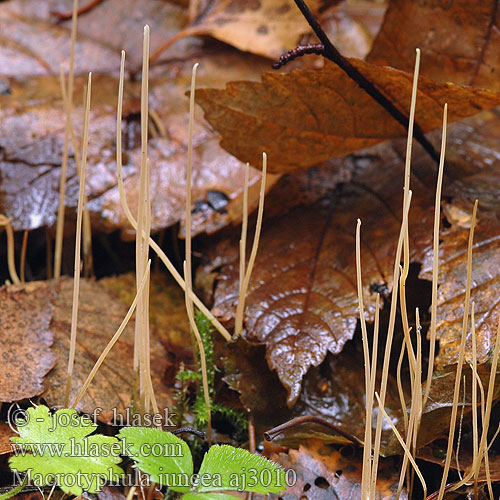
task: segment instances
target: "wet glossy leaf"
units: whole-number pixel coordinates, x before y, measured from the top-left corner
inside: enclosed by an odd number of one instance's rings
[[[0,174],[2,178],[0,189],[0,212],[10,216],[15,229],[30,229],[54,224],[57,210],[60,168],[65,133],[61,125],[65,120],[60,97],[59,83],[57,77],[39,77],[21,81],[13,81],[10,85],[10,95],[0,96]],[[176,64],[171,66],[169,71],[177,72],[176,76],[150,81],[150,109],[157,112],[159,123],[151,124],[155,137],[150,140],[149,150],[152,168],[151,187],[153,203],[152,208],[152,228],[156,230],[172,225],[184,217],[185,176],[180,173],[185,169],[188,125],[188,102],[183,94],[189,83],[191,65],[185,62],[179,74]],[[92,105],[87,174],[87,191],[93,226],[106,232],[121,229],[127,237],[134,237],[120,205],[116,178],[115,145],[117,79],[97,74],[94,79],[94,93]],[[195,206],[205,203],[208,207],[203,216],[194,217],[194,232],[214,231],[230,223],[239,214],[230,209],[234,201],[242,192],[244,165],[220,148],[214,135],[200,119],[197,123],[194,141],[193,201]],[[140,143],[137,128],[139,85],[135,82],[125,84],[124,145],[124,173],[127,198],[132,211],[136,211]],[[238,75],[249,77],[256,75],[263,66],[261,61],[243,62],[234,53],[208,56],[199,72],[199,83],[221,82]],[[78,185],[73,158],[70,157],[66,205],[72,207],[76,206]],[[228,206],[215,209],[208,204],[207,194],[211,191],[217,191],[227,198]],[[81,100],[75,97],[76,108],[73,115],[76,137],[81,136]],[[260,174],[252,169],[250,181],[252,192],[257,191]],[[84,77],[76,80],[75,96],[79,96],[83,90]],[[68,227],[74,227],[74,218],[68,213]]]
[[[376,150],[348,159],[361,174],[313,206],[295,208],[286,215],[267,221],[263,230],[257,259],[247,296],[246,327],[245,338],[251,342],[266,344],[268,364],[278,375],[289,392],[288,404],[293,404],[299,396],[301,379],[311,366],[319,366],[328,352],[339,353],[354,333],[358,312],[354,247],[356,218],[363,219],[363,271],[365,307],[369,318],[373,317],[375,300],[374,286],[385,284],[390,288],[395,249],[399,232],[402,197],[402,168],[399,158],[391,148],[380,147]],[[214,312],[226,320],[233,318],[239,292],[238,277],[238,248],[236,242],[224,241],[214,253],[218,257],[202,271],[207,275],[220,266],[215,293]],[[411,215],[412,255],[415,259],[427,245],[431,236],[432,196],[425,182],[415,176],[413,180],[414,200]]]
[[[335,156],[342,156],[389,139],[406,135],[404,128],[335,65],[327,61],[323,70],[297,70],[287,74],[263,73],[261,83],[239,81],[228,83],[225,90],[211,89],[200,89],[196,95],[208,121],[222,136],[221,145],[240,159],[257,166],[263,150],[269,155],[268,169],[272,172],[286,172],[310,166]],[[450,84],[438,84],[422,76],[419,81],[418,104],[415,118],[425,132],[441,126],[444,102],[449,103],[449,120],[454,121],[500,104],[500,96],[487,91],[468,89]],[[401,110],[407,115],[410,105],[412,75],[386,67],[375,66],[352,58],[350,62],[381,90]]]
[[[6,402],[17,401],[41,394],[44,389],[43,379],[56,362],[56,353],[52,346],[54,338],[54,332],[50,325],[56,296],[56,292],[42,283],[30,283],[25,285],[4,286],[0,290],[0,301],[2,305],[0,312],[0,329],[2,341],[0,345],[0,357],[3,361],[0,365],[0,402]]]
[[[498,5],[496,0],[474,0],[462,1],[458,0],[428,1],[399,0],[391,1],[381,29],[367,60],[375,64],[388,65],[407,71],[413,71],[415,48],[419,47],[422,51],[421,73],[441,82],[451,81],[456,83],[495,90],[500,89],[499,80],[499,57],[500,38],[497,27],[498,19]]]

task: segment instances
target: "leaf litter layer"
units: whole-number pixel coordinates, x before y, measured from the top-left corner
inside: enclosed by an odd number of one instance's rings
[[[4,360],[0,369],[0,374],[3,381],[0,395],[3,401],[15,401],[41,394],[51,406],[61,406],[64,400],[72,301],[72,279],[62,278],[54,281],[35,282],[14,286],[4,286],[0,291],[5,297],[4,306],[0,312],[0,324],[11,325],[11,337],[24,343],[19,345],[15,342],[1,343],[0,350]],[[72,390],[70,400],[74,399],[102,351],[125,315],[127,307],[103,286],[96,282],[82,279],[80,285],[80,318],[78,327],[77,348],[73,376]],[[134,322],[131,321],[107,358],[77,409],[90,414],[97,408],[102,408],[98,419],[109,424],[113,421],[113,408],[124,416],[126,408],[130,406],[135,375],[132,367]],[[154,336],[151,340],[151,357],[152,375],[159,406],[164,409],[173,405],[171,390],[165,383],[164,376],[168,363],[164,347]],[[46,344],[45,350],[39,347],[45,344],[37,335],[50,336],[51,342]],[[20,302],[29,304],[29,308],[19,311]],[[46,325],[46,329],[41,329],[34,320]],[[16,323],[9,322],[14,314]]]

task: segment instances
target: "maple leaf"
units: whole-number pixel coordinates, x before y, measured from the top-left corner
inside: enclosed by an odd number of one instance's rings
[[[120,461],[120,444],[116,438],[102,435],[89,435],[98,427],[89,418],[80,416],[72,409],[61,409],[52,415],[46,406],[41,405],[27,410],[26,418],[17,420],[19,437],[10,438],[16,445],[17,453],[8,460],[12,469],[19,472],[26,472],[30,481],[39,487],[49,485],[54,481],[67,494],[81,495],[83,491],[94,493],[100,490],[106,480],[115,480],[124,471],[117,465]]]

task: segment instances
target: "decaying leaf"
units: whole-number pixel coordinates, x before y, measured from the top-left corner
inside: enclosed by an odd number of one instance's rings
[[[41,394],[44,389],[43,379],[56,362],[56,351],[51,348],[54,338],[54,331],[50,324],[52,316],[56,294],[51,288],[43,283],[30,283],[25,285],[4,286],[0,290],[0,329],[2,341],[0,345],[0,377],[2,381],[0,388],[0,402],[8,402],[21,400]]]
[[[12,444],[10,440],[11,436],[12,437],[16,435],[7,422],[0,422],[0,455],[4,455],[10,453],[12,450]]]
[[[60,406],[64,403],[71,317],[72,291],[72,279],[63,278],[57,281],[35,282],[1,288],[2,300],[1,325],[10,336],[9,341],[1,344],[0,350],[3,360],[1,368],[4,372],[2,376],[1,401],[13,401],[28,398],[42,393],[51,406]],[[126,314],[127,308],[100,284],[82,279],[80,289],[80,303],[76,355],[70,400],[75,397],[97,359]],[[95,408],[103,408],[98,417],[105,422],[111,422],[113,417],[111,409],[116,408],[118,413],[124,414],[125,410],[131,403],[131,389],[135,376],[133,370],[133,320],[111,351],[78,407],[82,411],[92,413]],[[172,400],[163,379],[167,362],[164,347],[152,336],[151,343],[153,384],[160,408],[171,407]]]
[[[285,215],[265,222],[258,253],[247,296],[245,338],[252,343],[266,343],[268,364],[278,375],[289,392],[288,404],[294,404],[300,392],[300,381],[311,366],[319,366],[328,352],[339,353],[347,340],[352,338],[358,316],[358,305],[354,249],[356,218],[362,218],[362,262],[365,307],[369,318],[373,317],[375,302],[374,288],[381,284],[391,287],[395,250],[399,233],[402,200],[403,170],[399,156],[390,147],[380,146],[374,150],[348,160],[360,174],[312,206],[295,208]],[[220,266],[214,298],[214,313],[227,320],[233,317],[239,292],[238,277],[238,243],[225,241],[216,249],[217,258],[202,271],[209,274]],[[421,256],[432,236],[433,195],[418,175],[413,180],[414,197],[411,214],[410,231],[413,243],[411,249],[413,258]]]
[[[11,218],[14,230],[29,229],[54,224],[57,210],[60,168],[64,138],[64,116],[58,79],[51,76],[10,82],[10,95],[0,95],[0,211]],[[184,217],[185,175],[188,121],[187,111],[188,103],[183,94],[189,84],[191,65],[184,62],[179,73],[177,66],[171,64],[169,71],[177,71],[176,76],[150,81],[150,108],[159,118],[159,123],[150,125],[157,136],[149,142],[149,156],[151,161],[152,227],[155,231],[175,223]],[[87,191],[93,225],[97,230],[112,231],[120,228],[128,238],[134,236],[119,202],[115,157],[117,79],[104,75],[95,75],[93,85],[96,90],[93,94],[87,170]],[[231,222],[238,213],[228,209],[243,190],[244,165],[219,147],[213,133],[200,118],[197,122],[194,141],[193,201],[196,207],[207,205],[204,217],[195,217],[195,233],[207,230],[214,231]],[[136,213],[140,157],[140,141],[137,127],[139,86],[136,81],[125,84],[124,140],[124,173],[127,198],[132,211]],[[235,53],[208,55],[199,71],[199,84],[220,83],[235,76],[256,77],[264,66],[262,61],[241,61]],[[66,202],[67,206],[76,207],[78,188],[74,159],[70,156]],[[80,99],[76,98],[73,120],[77,139],[82,132]],[[209,200],[211,192],[217,192],[226,202],[213,208]],[[252,191],[258,190],[260,174],[252,168],[250,182]],[[81,95],[85,79],[81,77],[75,81],[75,96]],[[68,213],[69,227],[74,228],[74,220]]]
[[[495,90],[500,89],[499,79],[500,53],[500,36],[497,28],[499,12],[497,0],[440,1],[418,2],[411,0],[390,1],[382,27],[367,60],[375,64],[387,64],[406,71],[412,71],[415,50],[418,46],[422,51],[421,73],[438,81],[452,81],[456,83]]]
[[[327,61],[323,70],[298,70],[285,74],[263,73],[261,83],[240,81],[228,83],[225,90],[213,89],[201,89],[196,92],[197,101],[204,108],[206,118],[222,136],[221,145],[241,160],[257,166],[263,150],[269,155],[269,172],[286,172],[311,166],[335,156],[342,156],[386,140],[406,135],[405,129],[337,66]],[[449,83],[439,84],[421,76],[419,80],[416,120],[425,132],[441,126],[444,103],[449,103],[449,121],[455,121],[500,104],[500,96],[491,92],[461,87]],[[372,65],[352,58],[351,63],[383,92],[406,115],[409,109],[413,75],[389,68]]]
[[[261,439],[265,431],[291,418],[291,413],[286,404],[286,393],[275,373],[270,372],[265,361],[265,354],[262,347],[251,346],[240,340],[240,342],[221,345],[217,344],[216,356],[222,359],[224,370],[224,381],[234,390],[240,394],[240,399],[246,411],[250,413],[254,420],[256,438]]]
[[[120,324],[127,311],[127,307],[102,286],[93,281],[81,280],[80,286],[79,315],[76,354],[70,397],[70,402],[74,399],[102,351]],[[135,375],[133,369],[133,352],[134,324],[132,320],[110,352],[77,408],[80,411],[92,414],[95,408],[103,408],[98,416],[101,421],[109,423],[113,421],[113,407],[118,414],[125,415],[125,409],[130,406]],[[53,349],[58,353],[58,363],[46,377],[44,384],[46,388],[44,396],[50,406],[61,406],[64,401],[71,317],[72,297],[72,280],[63,278],[56,285],[58,289],[51,325],[55,333]],[[172,407],[172,401],[169,389],[165,386],[163,378],[166,365],[165,348],[152,336],[151,341],[151,375],[156,398],[160,408]],[[48,282],[47,286],[54,286],[54,283]]]
[[[300,446],[298,450],[290,449],[287,454],[283,453],[272,453],[270,459],[282,465],[286,470],[291,469],[297,473],[297,482],[288,488],[286,492],[279,496],[285,500],[297,500],[307,498],[312,498],[322,500],[347,500],[361,497],[362,457],[354,452],[353,456],[346,457],[337,449],[316,440],[308,440],[305,444]],[[395,500],[399,473],[391,458],[380,462],[379,473],[377,479],[376,500]],[[399,498],[404,499],[408,498],[406,491],[403,491]]]
[[[259,251],[247,299],[245,339],[266,344],[268,365],[274,369],[289,392],[289,403],[295,401],[300,389],[300,380],[310,367],[319,365],[328,351],[337,354],[352,336],[358,315],[355,281],[354,250],[354,230],[357,217],[362,219],[362,264],[365,304],[369,318],[373,316],[374,290],[382,283],[390,290],[395,246],[400,228],[403,144],[381,146],[345,160],[353,163],[351,170],[357,173],[351,181],[312,207],[299,207],[282,217],[267,221],[264,227]],[[499,316],[496,297],[498,248],[498,201],[491,193],[491,186],[498,185],[496,141],[499,124],[498,112],[493,111],[450,127],[444,189],[443,193],[446,205],[459,207],[463,211],[471,211],[474,198],[485,199],[485,210],[480,208],[474,242],[472,299],[476,302],[476,330],[478,337],[478,361],[485,362],[494,342]],[[456,363],[461,332],[466,271],[465,260],[469,228],[449,221],[453,226],[441,225],[441,254],[438,299],[438,335],[441,347],[437,361],[439,367]],[[423,263],[421,278],[429,279],[432,259],[432,232],[436,165],[417,147],[413,163],[413,196],[410,214],[410,230],[412,261]],[[215,311],[226,320],[233,318],[238,292],[237,246],[228,241],[221,243],[217,257],[206,270],[221,268],[215,275]],[[470,337],[466,345],[470,359]]]
[[[474,199],[479,199],[478,219],[475,230],[472,260],[472,277],[471,300],[475,305],[475,312],[478,364],[487,362],[495,340],[500,314],[498,299],[500,283],[498,256],[500,226],[498,222],[500,207],[495,193],[500,169],[497,158],[495,138],[500,128],[499,112],[495,110],[456,125],[450,137],[450,162],[447,167],[453,180],[447,191],[452,197],[446,213],[450,214],[450,207],[455,209],[453,213],[460,213],[463,217],[447,218],[450,227],[442,228],[440,254],[440,286],[438,290],[438,334],[440,349],[436,362],[440,368],[457,362],[462,329],[467,268],[467,248],[472,210]],[[432,267],[432,253],[426,252],[421,273],[421,278],[430,279]],[[466,359],[472,360],[470,325],[469,320],[466,348]]]
[[[299,10],[291,0],[210,0],[203,8],[192,24],[171,39],[170,44],[184,37],[196,35],[209,35],[234,46],[238,49],[271,58],[277,58],[284,52],[296,46],[303,34],[309,32],[310,28]],[[320,0],[313,0],[308,4],[313,10],[317,10]]]

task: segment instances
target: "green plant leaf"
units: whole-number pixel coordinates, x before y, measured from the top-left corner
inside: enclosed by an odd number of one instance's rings
[[[187,444],[172,433],[153,428],[141,427],[127,427],[120,430],[118,437],[124,441],[124,453],[136,461],[136,467],[150,476],[153,481],[159,484],[168,486],[171,490],[179,492],[186,492],[190,490],[190,482],[193,471],[193,463],[191,453]]]
[[[262,493],[278,493],[286,489],[285,474],[284,470],[278,465],[261,456],[252,454],[246,450],[226,445],[213,445],[206,454],[199,471],[200,484],[197,489],[198,492],[205,492],[217,490],[235,490]],[[203,484],[203,478],[210,478],[212,484],[207,486]]]
[[[10,458],[9,463],[13,470],[27,473],[29,480],[38,486],[46,486],[54,482],[66,493],[80,496],[83,491],[94,493],[99,491],[106,480],[115,480],[124,472],[117,464],[121,461],[120,456],[121,446],[116,438],[99,435],[88,436],[98,427],[89,418],[80,416],[72,409],[62,409],[52,415],[46,406],[41,405],[27,410],[25,419],[16,420],[19,436],[10,439],[16,444],[16,454]]]
[[[212,492],[208,493],[190,493],[183,495],[182,500],[232,500],[236,499],[240,500],[239,497],[225,493]]]

